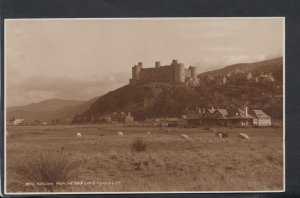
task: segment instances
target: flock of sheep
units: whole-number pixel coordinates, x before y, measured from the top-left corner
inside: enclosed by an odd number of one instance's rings
[[[217,129],[211,128],[210,131],[214,133],[219,139],[222,139],[228,137],[228,134],[220,131],[215,130]],[[243,139],[248,140],[250,139],[248,135],[244,133],[239,133],[238,135],[238,139]],[[184,134],[180,134],[181,138],[186,139],[190,139],[188,135]],[[118,131],[117,134],[118,136],[122,136],[125,134],[121,131]],[[76,136],[78,137],[82,137],[82,134],[81,133],[77,133]],[[170,132],[170,129],[166,129],[165,132]],[[146,133],[149,135],[152,133],[149,131]]]

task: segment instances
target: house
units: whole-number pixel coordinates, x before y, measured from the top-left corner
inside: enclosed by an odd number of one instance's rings
[[[208,125],[226,125],[226,120],[228,116],[228,113],[226,109],[217,109],[211,108],[213,109],[208,109],[206,113],[204,114],[202,119],[202,123]]]
[[[179,120],[179,126],[182,127],[194,127],[198,126],[202,124],[202,118],[201,114],[196,113],[192,113],[187,115],[182,116]]]
[[[233,115],[229,116],[227,121],[227,125],[232,126],[252,126],[253,124],[253,120],[255,118],[248,113],[248,108],[246,105],[245,110],[243,110],[239,108],[237,108]]]
[[[253,121],[253,125],[256,126],[271,126],[271,117],[261,110],[252,110],[252,114],[254,118]]]
[[[124,122],[126,123],[130,123],[134,122],[134,120],[133,115],[132,117],[129,111],[128,113],[125,117]]]
[[[227,79],[225,75],[222,80],[223,85],[225,85],[227,81]]]
[[[168,126],[178,126],[179,122],[179,119],[177,118],[167,118],[167,122]]]
[[[13,123],[15,125],[19,125],[23,123],[24,119],[18,118],[14,120]]]
[[[251,80],[253,77],[252,73],[250,71],[247,75],[247,80]]]

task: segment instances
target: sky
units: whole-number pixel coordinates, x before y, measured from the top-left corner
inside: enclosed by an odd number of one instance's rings
[[[162,65],[168,65],[174,58],[186,65],[197,66],[199,72],[217,69],[235,63],[255,62],[277,57],[283,56],[284,18],[179,18],[147,19],[29,19],[22,20],[14,19],[5,20],[5,48],[6,106],[22,105],[53,98],[87,100],[104,94],[112,90],[128,84],[131,74],[131,67],[139,62],[143,62],[144,67],[154,67],[155,61],[160,61]]]

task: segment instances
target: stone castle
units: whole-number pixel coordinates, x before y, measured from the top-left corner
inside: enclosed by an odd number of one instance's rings
[[[139,61],[138,65],[134,65],[132,68],[132,79],[130,79],[130,84],[132,84],[140,82],[175,82],[182,83],[193,82],[194,84],[198,82],[197,75],[197,68],[195,67],[190,66],[190,67],[186,69],[183,63],[178,63],[178,61],[177,60],[173,60],[170,65],[161,66],[160,62],[155,62],[155,67],[153,68],[143,68],[143,63]]]

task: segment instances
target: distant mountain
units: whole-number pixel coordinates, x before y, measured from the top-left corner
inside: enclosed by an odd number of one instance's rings
[[[27,122],[33,121],[37,119],[41,121],[51,122],[52,119],[72,119],[75,114],[79,114],[87,110],[89,107],[98,97],[92,99],[87,101],[76,100],[58,99],[51,99],[38,102],[22,106],[7,107],[7,120],[13,117],[18,117],[23,118]]]
[[[258,82],[247,80],[244,75],[236,75],[238,79],[226,84],[215,83],[218,81],[210,81],[197,87],[193,87],[178,83],[170,83],[154,82],[134,84],[130,84],[110,92],[100,97],[97,101],[93,103],[87,111],[77,116],[73,121],[82,123],[91,121],[91,116],[95,120],[99,117],[118,111],[129,112],[134,116],[136,120],[142,120],[148,117],[179,117],[184,114],[188,110],[194,110],[198,107],[209,107],[213,106],[217,108],[240,107],[247,103],[250,108],[261,109],[270,115],[275,118],[282,118],[282,75],[283,67],[282,58],[269,60],[255,63],[244,63],[228,66],[224,68],[199,74],[198,77],[209,74],[215,76],[222,76],[230,72],[235,72],[238,70],[244,73],[252,71],[254,77],[261,74],[261,72],[270,73],[274,76],[275,81],[262,81]]]

